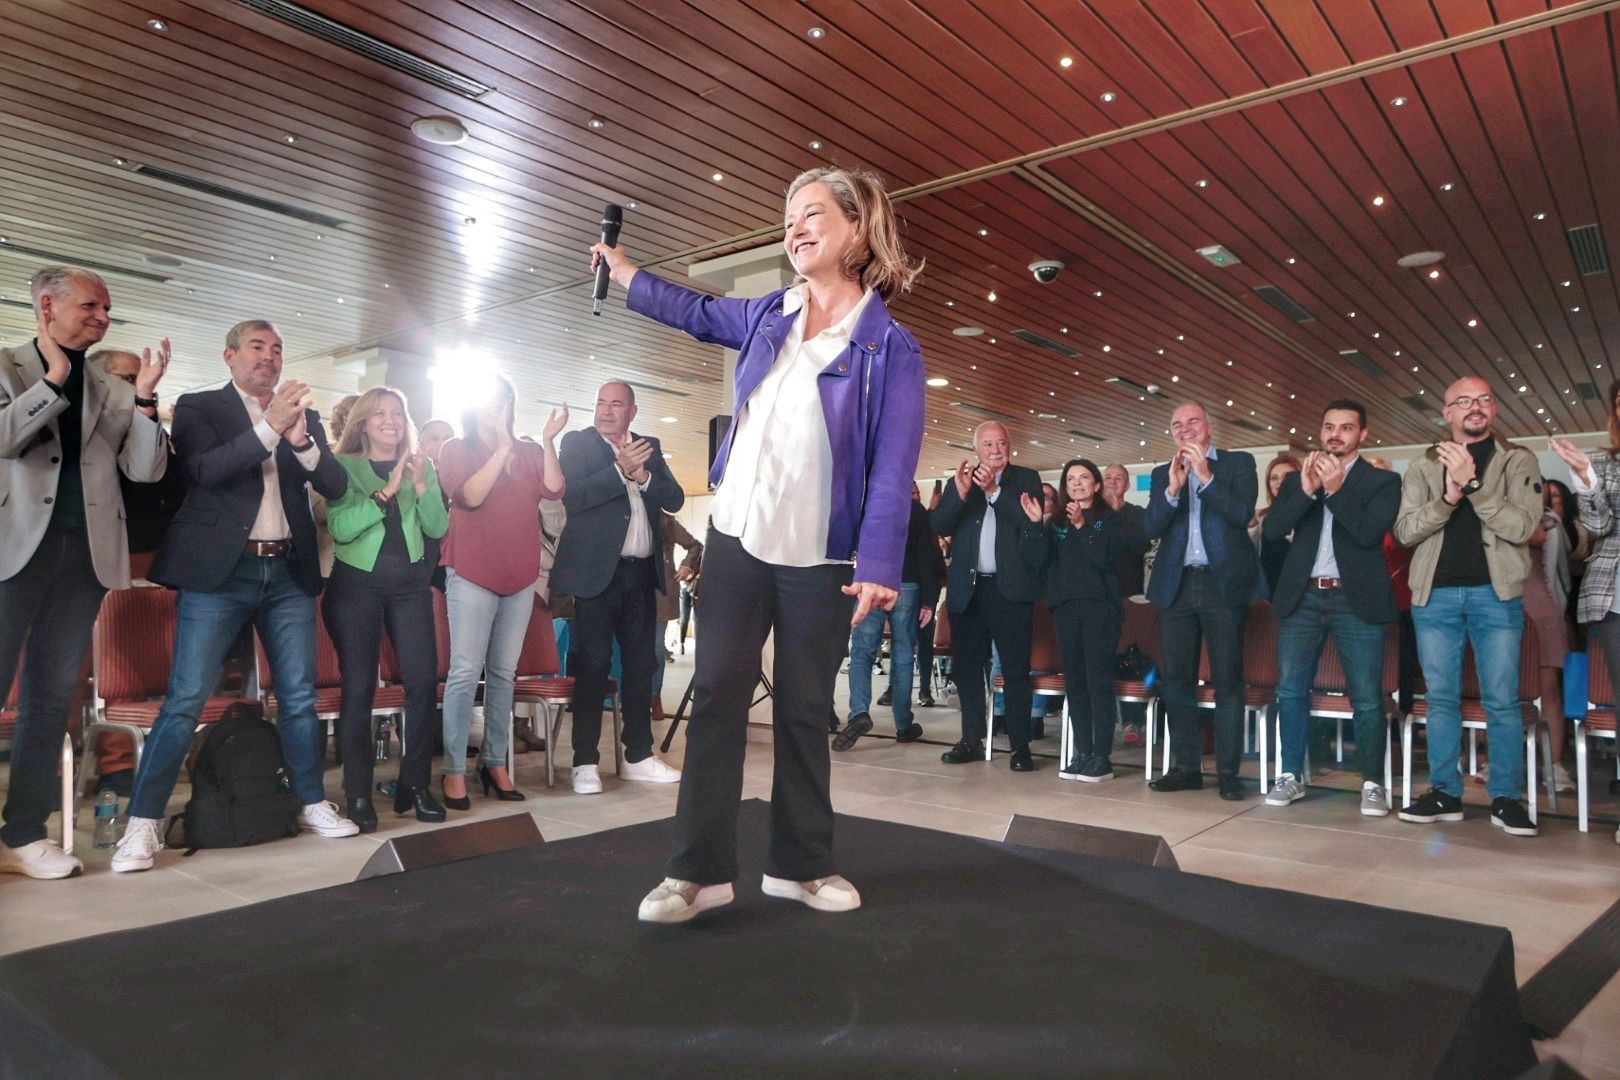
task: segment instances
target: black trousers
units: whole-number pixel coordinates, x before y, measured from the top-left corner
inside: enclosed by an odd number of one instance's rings
[[[322,601],[324,619],[338,652],[342,677],[341,709],[338,726],[346,798],[370,797],[374,767],[371,714],[378,677],[381,636],[385,626],[398,658],[405,688],[404,751],[399,774],[400,787],[417,788],[429,786],[434,745],[437,656],[430,570],[422,563],[412,564],[381,559],[371,573],[337,561]]]
[[[985,711],[985,680],[992,641],[999,653],[1004,684],[1005,719],[1011,747],[1016,750],[1027,746],[1030,736],[1030,715],[1033,695],[1029,668],[1034,604],[1003,598],[993,576],[979,575],[964,612],[950,614],[954,656],[951,670],[958,689],[962,718],[962,740],[972,743],[982,742],[987,734]]]
[[[1114,661],[1122,624],[1122,614],[1118,604],[1101,600],[1068,600],[1051,610],[1061,653],[1068,699],[1075,760],[1083,762],[1094,754],[1108,760],[1111,754],[1115,721],[1115,704],[1112,685]]]
[[[921,693],[932,697],[935,629],[936,619],[931,619],[927,625],[917,630],[916,667],[918,683]]]
[[[604,592],[592,597],[575,596],[575,614],[571,631],[569,669],[576,679],[572,708],[573,766],[598,764],[603,705],[611,672],[613,641],[618,640],[621,659],[620,689],[625,761],[638,762],[651,756],[653,742],[650,711],[652,672],[663,660],[656,653],[656,572],[652,558],[621,560]]]
[[[1214,726],[1217,772],[1220,777],[1237,777],[1241,762],[1244,689],[1243,678],[1243,637],[1248,605],[1230,605],[1221,594],[1215,575],[1204,568],[1185,568],[1177,594],[1170,606],[1160,610],[1159,626],[1161,650],[1158,681],[1168,709],[1176,765],[1190,772],[1202,772],[1202,737],[1195,694],[1202,646],[1207,647],[1210,663],[1210,679],[1215,695]]]
[[[705,612],[696,650],[694,704],[677,807],[674,848],[668,864],[669,876],[706,885],[733,882],[739,875],[736,827],[747,744],[747,717],[760,671],[760,654],[768,635],[774,631],[774,780],[770,806],[771,828],[766,874],[801,882],[835,874],[827,724],[839,667],[850,634],[854,600],[840,591],[854,576],[850,566],[783,567],[761,561],[746,552],[738,539],[709,529],[702,561]]]
[[[95,619],[106,591],[96,577],[86,534],[81,530],[48,530],[30,560],[18,574],[0,583],[0,688],[0,694],[7,694],[21,664],[18,718],[11,751],[9,792],[4,807],[0,841],[13,848],[46,838],[46,821],[59,802],[59,761],[74,685],[92,638]]]

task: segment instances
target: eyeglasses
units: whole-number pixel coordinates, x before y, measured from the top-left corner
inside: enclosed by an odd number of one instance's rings
[[[1454,407],[1469,408],[1476,404],[1483,406],[1493,405],[1495,400],[1494,395],[1488,394],[1482,394],[1475,396],[1465,395],[1457,397],[1447,404],[1447,408]]]

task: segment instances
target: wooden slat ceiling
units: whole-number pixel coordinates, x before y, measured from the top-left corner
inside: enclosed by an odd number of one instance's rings
[[[223,330],[239,318],[265,315],[282,325],[294,371],[329,403],[355,386],[369,348],[386,340],[433,353],[475,348],[495,354],[519,388],[525,427],[565,399],[582,427],[597,383],[622,372],[641,385],[642,426],[661,435],[689,489],[702,485],[706,419],[721,408],[719,351],[629,316],[616,301],[592,319],[582,260],[604,201],[628,203],[624,240],[633,256],[679,278],[693,260],[779,240],[781,190],[797,171],[828,160],[876,169],[901,196],[909,246],[929,262],[921,287],[894,306],[947,386],[932,390],[924,471],[948,469],[984,409],[1011,417],[1021,462],[1051,468],[1075,451],[1132,462],[1163,457],[1168,409],[1183,396],[1209,402],[1229,446],[1305,441],[1325,400],[1349,393],[1370,406],[1379,439],[1424,442],[1436,433],[1431,403],[1457,374],[1486,371],[1504,392],[1503,425],[1513,434],[1595,429],[1620,338],[1620,297],[1612,272],[1582,276],[1573,265],[1565,230],[1594,224],[1607,242],[1620,226],[1616,0],[885,0],[696,0],[653,4],[597,0],[310,0],[306,9],[493,88],[473,101],[232,1],[11,0],[0,16],[0,342],[23,341],[33,330],[23,281],[47,256],[114,267],[115,344],[138,347],[170,335],[177,357],[166,394],[220,382]],[[337,219],[334,227],[184,189],[143,174],[144,165]],[[408,133],[423,116],[456,116],[472,135],[461,147],[429,146]],[[1277,286],[1314,317],[1296,324],[1260,298],[1256,286]],[[1394,265],[1402,253],[1444,250],[1438,279]],[[1024,265],[1041,257],[1068,264],[1056,285],[1035,285]],[[1223,243],[1242,263],[1217,269],[1194,251]],[[1072,359],[1013,337],[1025,329],[1081,353]],[[1162,389],[1154,398],[1104,383],[1111,375]],[[1375,373],[1339,359],[1359,348]]]

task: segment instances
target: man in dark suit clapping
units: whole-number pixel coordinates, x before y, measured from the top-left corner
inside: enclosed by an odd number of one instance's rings
[[[1202,788],[1202,742],[1195,691],[1201,646],[1207,645],[1216,704],[1214,722],[1219,796],[1232,801],[1244,798],[1238,772],[1241,759],[1244,627],[1249,603],[1265,595],[1257,555],[1246,529],[1254,514],[1258,483],[1253,455],[1239,451],[1216,451],[1212,428],[1203,405],[1187,402],[1173,412],[1170,428],[1177,447],[1170,462],[1154,469],[1144,524],[1148,538],[1161,541],[1147,595],[1160,611],[1160,684],[1168,709],[1176,764],[1151,786],[1160,792]]]

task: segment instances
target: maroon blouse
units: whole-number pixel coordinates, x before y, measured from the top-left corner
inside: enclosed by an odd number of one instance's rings
[[[466,481],[493,456],[480,441],[460,438],[445,443],[437,463],[441,486],[451,502],[449,528],[442,546],[441,563],[475,584],[504,597],[532,587],[540,574],[541,537],[539,519],[540,500],[561,498],[564,488],[549,489],[543,481],[544,451],[539,444],[521,439],[514,444],[513,453],[482,504],[475,508],[467,506],[460,497]]]

